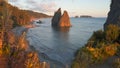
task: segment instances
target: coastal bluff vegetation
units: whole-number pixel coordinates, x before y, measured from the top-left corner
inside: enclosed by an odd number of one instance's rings
[[[108,25],[105,31],[101,30],[95,31],[88,41],[85,46],[82,47],[76,52],[74,62],[73,60],[72,68],[119,68],[120,63],[119,59],[120,55],[119,56],[120,52],[120,40],[119,42],[120,38],[119,39],[120,35],[120,27],[119,27],[115,25],[109,24],[111,25]]]
[[[120,11],[119,13],[120,7],[120,0],[111,0],[110,11],[108,14],[107,20],[105,24],[104,25],[104,30],[99,30],[94,32],[93,34],[89,39],[85,46],[81,47],[77,52],[76,51],[75,58],[71,67],[74,68],[120,68]]]
[[[0,68],[50,68],[49,64],[45,62],[41,62],[38,55],[37,51],[36,51],[30,47],[30,46],[27,40],[26,39],[26,33],[28,29],[29,28],[25,28],[24,25],[32,24],[31,23],[30,24],[31,20],[31,19],[40,18],[42,18],[51,17],[45,14],[39,13],[38,13],[31,11],[25,10],[21,10],[18,8],[9,4],[6,0],[0,0]],[[19,30],[21,29],[15,29],[17,28],[21,28],[24,30],[20,31]],[[16,32],[19,31],[19,33]]]

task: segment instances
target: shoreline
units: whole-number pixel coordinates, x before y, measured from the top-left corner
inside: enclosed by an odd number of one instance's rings
[[[28,29],[30,28],[34,28],[37,27],[33,24],[31,24],[23,26]]]

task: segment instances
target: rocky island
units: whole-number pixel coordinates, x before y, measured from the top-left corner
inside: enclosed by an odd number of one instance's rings
[[[61,8],[59,8],[58,11],[56,11],[52,19],[52,26],[55,27],[71,27],[70,19],[67,11],[64,11],[63,15],[61,15]]]
[[[94,18],[92,16],[86,15],[81,15],[80,18]]]
[[[75,18],[79,18],[79,16],[75,16]]]

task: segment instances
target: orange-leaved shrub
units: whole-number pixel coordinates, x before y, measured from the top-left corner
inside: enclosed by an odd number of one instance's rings
[[[107,29],[105,31],[105,37],[108,42],[112,42],[118,39],[120,32],[119,33],[120,29],[117,25],[113,25],[111,24],[109,25],[108,25]]]

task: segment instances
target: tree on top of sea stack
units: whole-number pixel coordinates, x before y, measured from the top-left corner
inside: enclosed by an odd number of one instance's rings
[[[61,8],[59,8],[58,11],[56,11],[52,19],[52,26],[55,27],[71,27],[70,20],[69,16],[67,11],[64,11],[63,15],[61,17]]]
[[[60,27],[71,27],[70,19],[68,14],[67,11],[64,11],[63,15],[61,17],[59,24]]]

